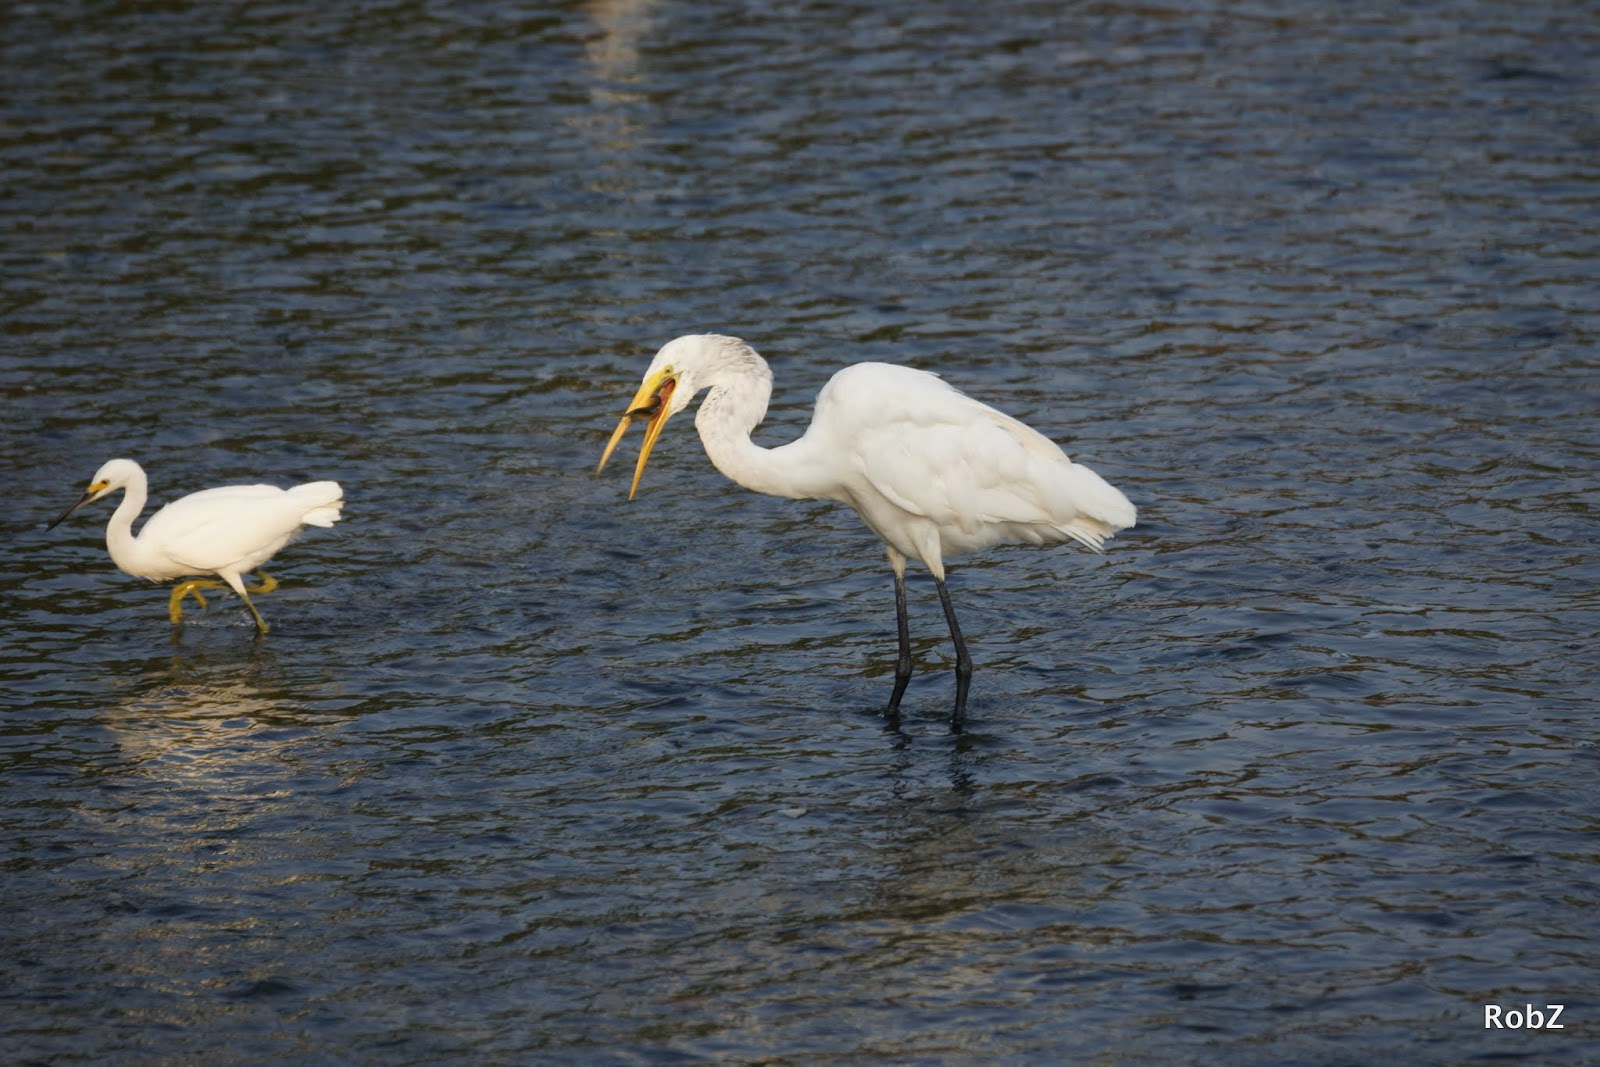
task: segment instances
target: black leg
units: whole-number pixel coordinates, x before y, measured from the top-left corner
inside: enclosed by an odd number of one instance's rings
[[[972,663],[958,624],[956,616],[944,580],[936,578],[936,587],[948,624],[956,652],[956,699],[952,717],[953,721],[958,723],[964,714],[966,701],[972,672]]]
[[[894,571],[898,638],[898,657],[896,662],[894,688],[884,714],[891,716],[897,714],[900,701],[912,675],[912,661],[909,634],[909,626],[906,596],[902,565]]]

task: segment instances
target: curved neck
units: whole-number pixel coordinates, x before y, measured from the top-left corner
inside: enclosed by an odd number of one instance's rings
[[[132,523],[144,508],[148,495],[147,480],[142,472],[130,480],[124,490],[124,496],[112,514],[106,529],[106,543],[113,562],[121,569],[129,573],[134,573],[130,568],[140,555],[141,547],[132,531]]]
[[[749,435],[766,415],[772,387],[771,373],[758,356],[754,366],[747,364],[709,377],[709,392],[696,413],[696,426],[709,459],[726,478],[756,492],[797,499],[829,497],[833,482],[817,477],[826,471],[822,465],[811,460],[812,447],[804,436],[789,444],[770,449],[755,444]]]

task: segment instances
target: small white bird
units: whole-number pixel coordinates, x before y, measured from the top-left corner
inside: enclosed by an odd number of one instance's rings
[[[899,647],[894,687],[885,713],[895,715],[912,671],[903,571],[908,557],[922,561],[933,575],[956,651],[956,722],[964,713],[972,666],[945,584],[944,558],[1003,544],[1053,545],[1073,540],[1096,552],[1115,532],[1135,525],[1137,511],[1126,497],[1089,468],[1073,463],[1055,443],[1022,423],[957,391],[934,374],[900,366],[863,362],[840,371],[820,390],[810,426],[799,440],[770,450],[752,443],[750,433],[765,417],[773,381],[766,362],[742,340],[717,334],[678,337],[659,350],[603,453],[601,471],[633,421],[648,422],[628,498],[637,491],[648,457],[668,419],[686,407],[700,390],[710,389],[695,419],[707,455],[724,475],[748,489],[789,498],[834,500],[850,505],[885,543],[894,574]]]
[[[165,505],[145,522],[136,537],[131,526],[146,504],[149,488],[145,471],[135,461],[118,458],[104,463],[94,476],[85,495],[48,525],[51,529],[81,507],[120,489],[126,492],[107,525],[106,542],[112,561],[125,573],[157,582],[213,572],[227,584],[193,578],[175,587],[169,601],[169,616],[174,625],[182,622],[182,598],[192,594],[203,608],[206,602],[199,590],[230,587],[242,598],[262,635],[270,629],[251,601],[249,593],[268,593],[277,587],[277,581],[259,570],[306,525],[330,527],[339,519],[344,497],[340,485],[331,481],[312,482],[285,489],[266,484],[226,486],[196,492]],[[246,589],[241,575],[255,572],[263,584]]]

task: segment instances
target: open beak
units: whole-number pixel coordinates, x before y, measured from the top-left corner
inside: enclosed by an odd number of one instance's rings
[[[637,490],[649,456],[669,416],[670,400],[677,381],[667,373],[659,373],[646,378],[632,400],[627,411],[619,422],[607,445],[597,468],[597,473],[603,470],[630,425],[641,420],[647,420],[644,437],[629,494],[630,501]]]
[[[78,509],[96,499],[103,488],[102,484],[91,487],[79,500],[67,508],[63,512],[47,525],[46,530],[50,530],[63,521]]]

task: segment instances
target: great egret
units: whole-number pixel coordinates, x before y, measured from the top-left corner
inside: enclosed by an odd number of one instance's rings
[[[228,584],[196,579],[179,584],[169,599],[169,617],[175,625],[182,621],[182,599],[190,594],[204,607],[203,589],[232,588],[243,600],[261,634],[270,629],[252,602],[248,593],[270,593],[278,582],[259,570],[306,525],[329,527],[339,520],[343,499],[341,487],[333,481],[310,482],[286,490],[267,484],[225,486],[193,493],[165,505],[149,518],[136,537],[130,527],[147,502],[148,483],[145,471],[133,460],[118,458],[104,463],[93,477],[85,495],[48,525],[51,529],[81,507],[122,488],[126,493],[107,524],[106,543],[113,562],[125,573],[157,582],[214,572]],[[247,590],[241,575],[255,572],[263,583]]]
[[[944,558],[1001,544],[1051,545],[1073,540],[1098,553],[1107,537],[1136,523],[1136,510],[1127,498],[1090,469],[1072,462],[1055,443],[1024,424],[957,391],[934,374],[896,365],[863,362],[836,373],[818,395],[811,424],[800,439],[768,450],[749,438],[766,413],[773,381],[767,363],[741,339],[717,335],[687,335],[661,347],[599,460],[602,471],[630,424],[643,420],[647,424],[628,499],[636,493],[648,458],[666,422],[703,389],[710,389],[695,419],[706,453],[724,476],[753,491],[797,499],[827,499],[849,504],[885,543],[894,575],[899,651],[887,714],[895,714],[912,673],[904,574],[907,558],[919,559],[933,575],[956,652],[955,721],[964,714],[972,666],[945,583]]]

